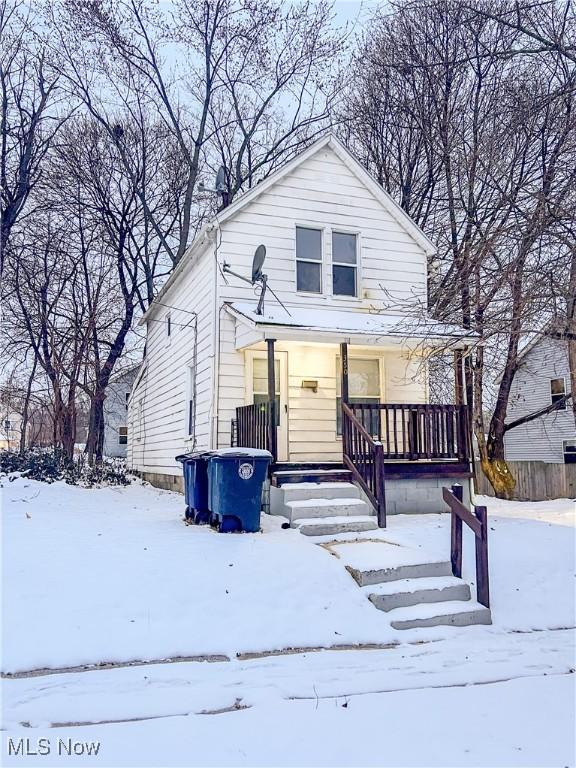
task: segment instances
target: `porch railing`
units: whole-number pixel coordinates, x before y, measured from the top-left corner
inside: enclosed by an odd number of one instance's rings
[[[373,440],[383,443],[384,458],[388,460],[393,459],[414,461],[419,460],[449,459],[464,462],[470,459],[468,417],[468,407],[464,405],[438,404],[400,404],[350,403],[347,407]]]
[[[351,406],[343,403],[342,410],[343,461],[346,467],[352,472],[352,476],[364,490],[377,512],[379,527],[386,527],[386,520],[384,450],[381,442],[374,439],[356,416]]]
[[[232,426],[233,442],[236,446],[269,450],[274,456],[274,451],[270,441],[273,405],[266,402],[243,406],[236,408],[236,418]]]

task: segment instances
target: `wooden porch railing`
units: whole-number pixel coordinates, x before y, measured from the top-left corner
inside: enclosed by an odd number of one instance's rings
[[[379,527],[386,527],[385,477],[384,460],[384,451],[382,443],[374,439],[356,416],[350,405],[342,402],[342,419],[343,461],[346,467],[352,472],[352,476],[364,490],[377,512],[378,522]]]
[[[384,459],[413,460],[447,459],[463,462],[470,460],[468,405],[436,404],[401,404],[349,403],[348,408],[374,440],[383,443]]]
[[[274,409],[273,404],[266,402],[264,403],[247,405],[236,408],[236,417],[235,422],[232,426],[232,431],[235,446],[269,450],[274,456],[274,451],[271,442],[271,426],[273,422],[272,413]]]
[[[476,541],[476,576],[477,600],[486,607],[490,608],[487,534],[488,530],[486,506],[476,506],[473,513],[463,504],[463,488],[459,485],[453,485],[450,489],[443,487],[443,498],[450,508],[451,512],[451,561],[453,575],[461,579],[462,574],[462,522],[466,523],[474,532]]]

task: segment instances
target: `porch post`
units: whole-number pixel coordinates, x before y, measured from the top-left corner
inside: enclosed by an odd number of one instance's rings
[[[275,356],[274,351],[275,339],[267,339],[267,367],[268,389],[269,416],[268,423],[268,445],[273,458],[273,462],[276,462],[277,456],[276,399],[275,370]]]
[[[454,350],[454,367],[455,389],[455,405],[464,405],[464,383],[463,381],[462,350]]]
[[[345,341],[340,344],[341,366],[341,398],[342,402],[348,404],[349,402],[349,385],[348,376],[349,372],[348,361],[348,345]]]

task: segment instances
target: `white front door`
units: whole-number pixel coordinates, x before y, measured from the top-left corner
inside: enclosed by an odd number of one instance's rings
[[[288,461],[288,428],[287,385],[287,352],[276,351],[275,356],[276,411],[277,421],[277,461]],[[267,353],[256,351],[246,351],[246,404],[268,402]]]

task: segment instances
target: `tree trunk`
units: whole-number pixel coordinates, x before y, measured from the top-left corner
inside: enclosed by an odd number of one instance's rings
[[[103,456],[104,432],[104,392],[100,392],[92,399],[90,408],[89,427],[86,448],[86,452],[88,456],[88,461],[91,467],[96,463],[101,463]]]
[[[32,387],[37,365],[37,357],[35,356],[31,372],[28,381],[25,398],[23,403],[21,428],[19,448],[19,452],[21,455],[25,452],[27,444],[27,434],[29,418],[29,408],[30,404]]]

